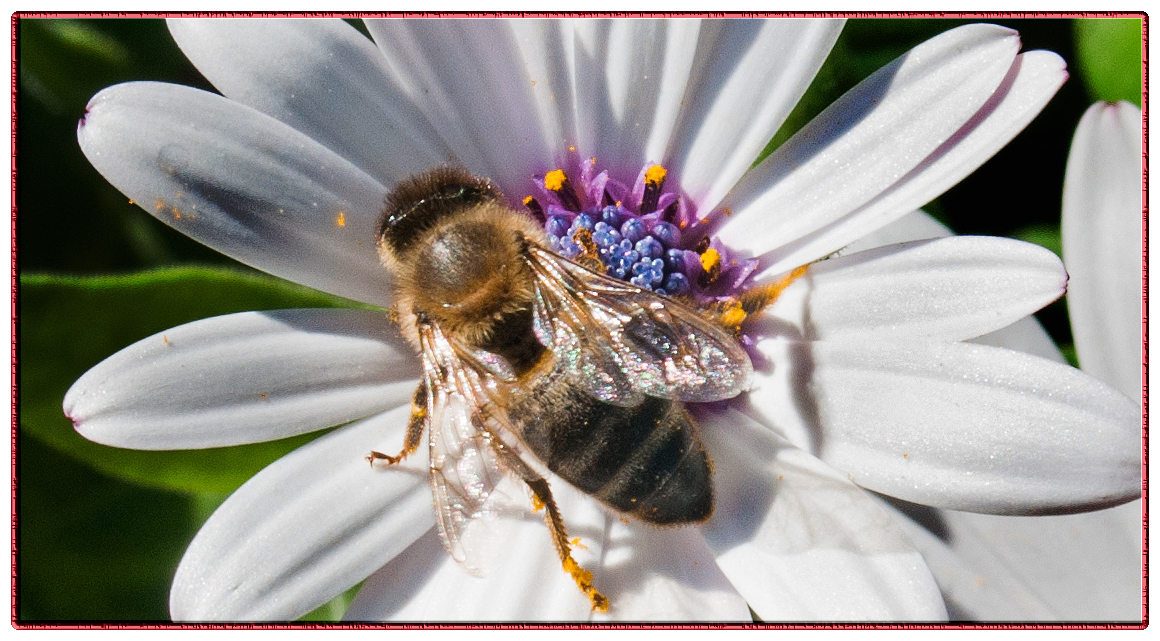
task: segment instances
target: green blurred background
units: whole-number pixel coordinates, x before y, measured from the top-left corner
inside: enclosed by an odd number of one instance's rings
[[[180,53],[161,20],[131,19],[66,20],[23,18],[17,22],[17,195],[18,322],[17,545],[16,617],[18,622],[166,621],[168,586],[184,548],[216,505],[249,476],[312,435],[269,444],[192,452],[136,452],[96,445],[78,437],[60,411],[63,394],[78,376],[122,347],[177,324],[228,312],[289,307],[345,305],[344,301],[272,279],[185,238],[128,201],[90,166],[76,145],[75,128],[89,98],[105,86],[132,80],[159,80],[214,90]],[[958,233],[1014,236],[1059,250],[1060,199],[1066,155],[1079,118],[1093,100],[1141,102],[1141,21],[1137,19],[1035,19],[994,21],[1020,31],[1024,50],[1050,49],[1066,59],[1071,77],[1041,115],[996,157],[926,208]],[[771,145],[777,145],[847,89],[879,67],[928,38],[967,21],[942,19],[851,19],[818,79]],[[1065,305],[1056,302],[1039,316],[1066,353],[1071,351]],[[340,616],[349,594],[314,612],[308,619],[325,620]]]

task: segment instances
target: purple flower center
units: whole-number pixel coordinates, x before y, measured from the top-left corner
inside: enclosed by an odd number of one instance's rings
[[[693,219],[693,209],[679,193],[665,190],[666,169],[659,165],[649,165],[642,169],[631,189],[609,176],[607,171],[595,172],[595,158],[582,162],[577,184],[561,168],[534,179],[540,197],[528,196],[522,201],[543,224],[550,241],[550,249],[570,259],[578,258],[593,244],[607,275],[630,282],[635,286],[672,296],[692,297],[699,303],[734,296],[745,289],[744,284],[756,267],[756,260],[736,260],[722,244],[699,229],[705,221]]]

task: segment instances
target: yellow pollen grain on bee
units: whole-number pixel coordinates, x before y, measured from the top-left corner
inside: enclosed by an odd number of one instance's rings
[[[563,169],[556,169],[546,174],[544,178],[544,187],[551,191],[558,191],[562,188],[564,183],[567,179]]]
[[[543,509],[545,505],[538,496],[532,495],[533,510],[537,512]]]
[[[580,538],[576,537],[571,540],[570,543],[572,546],[581,549],[588,549],[587,546],[583,545]]]
[[[740,305],[735,306],[732,306],[722,313],[721,320],[727,327],[739,327],[748,315]]]
[[[659,184],[665,179],[667,172],[663,166],[659,165],[654,165],[648,169],[645,174],[645,178],[646,182],[654,184]]]
[[[581,589],[590,599],[592,603],[592,610],[602,612],[607,611],[610,605],[608,599],[595,589],[592,584],[593,576],[591,572],[582,568],[569,556],[563,561],[564,569],[570,574]]]
[[[345,227],[346,222],[345,219],[345,213],[342,211],[338,211],[336,218],[336,225],[339,227]]]

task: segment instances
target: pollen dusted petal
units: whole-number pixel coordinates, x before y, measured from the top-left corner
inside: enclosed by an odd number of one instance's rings
[[[155,217],[187,235],[242,262],[285,279],[337,295],[385,307],[389,306],[390,277],[380,264],[373,242],[386,190],[383,185],[324,146],[273,118],[217,95],[187,87],[153,82],[133,82],[106,88],[89,101],[87,116],[78,128],[78,140],[85,155],[106,179]],[[334,224],[338,212],[344,212],[344,227]]]

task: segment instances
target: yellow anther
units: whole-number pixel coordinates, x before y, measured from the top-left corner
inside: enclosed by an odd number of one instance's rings
[[[567,178],[563,170],[559,169],[547,173],[544,178],[544,185],[548,190],[556,192],[562,188]]]
[[[721,259],[720,255],[713,247],[705,250],[705,252],[700,255],[701,264],[705,272],[710,272],[715,268],[719,266]]]
[[[666,176],[667,172],[663,166],[659,165],[653,165],[645,172],[645,179],[647,183],[656,184],[663,182]]]

